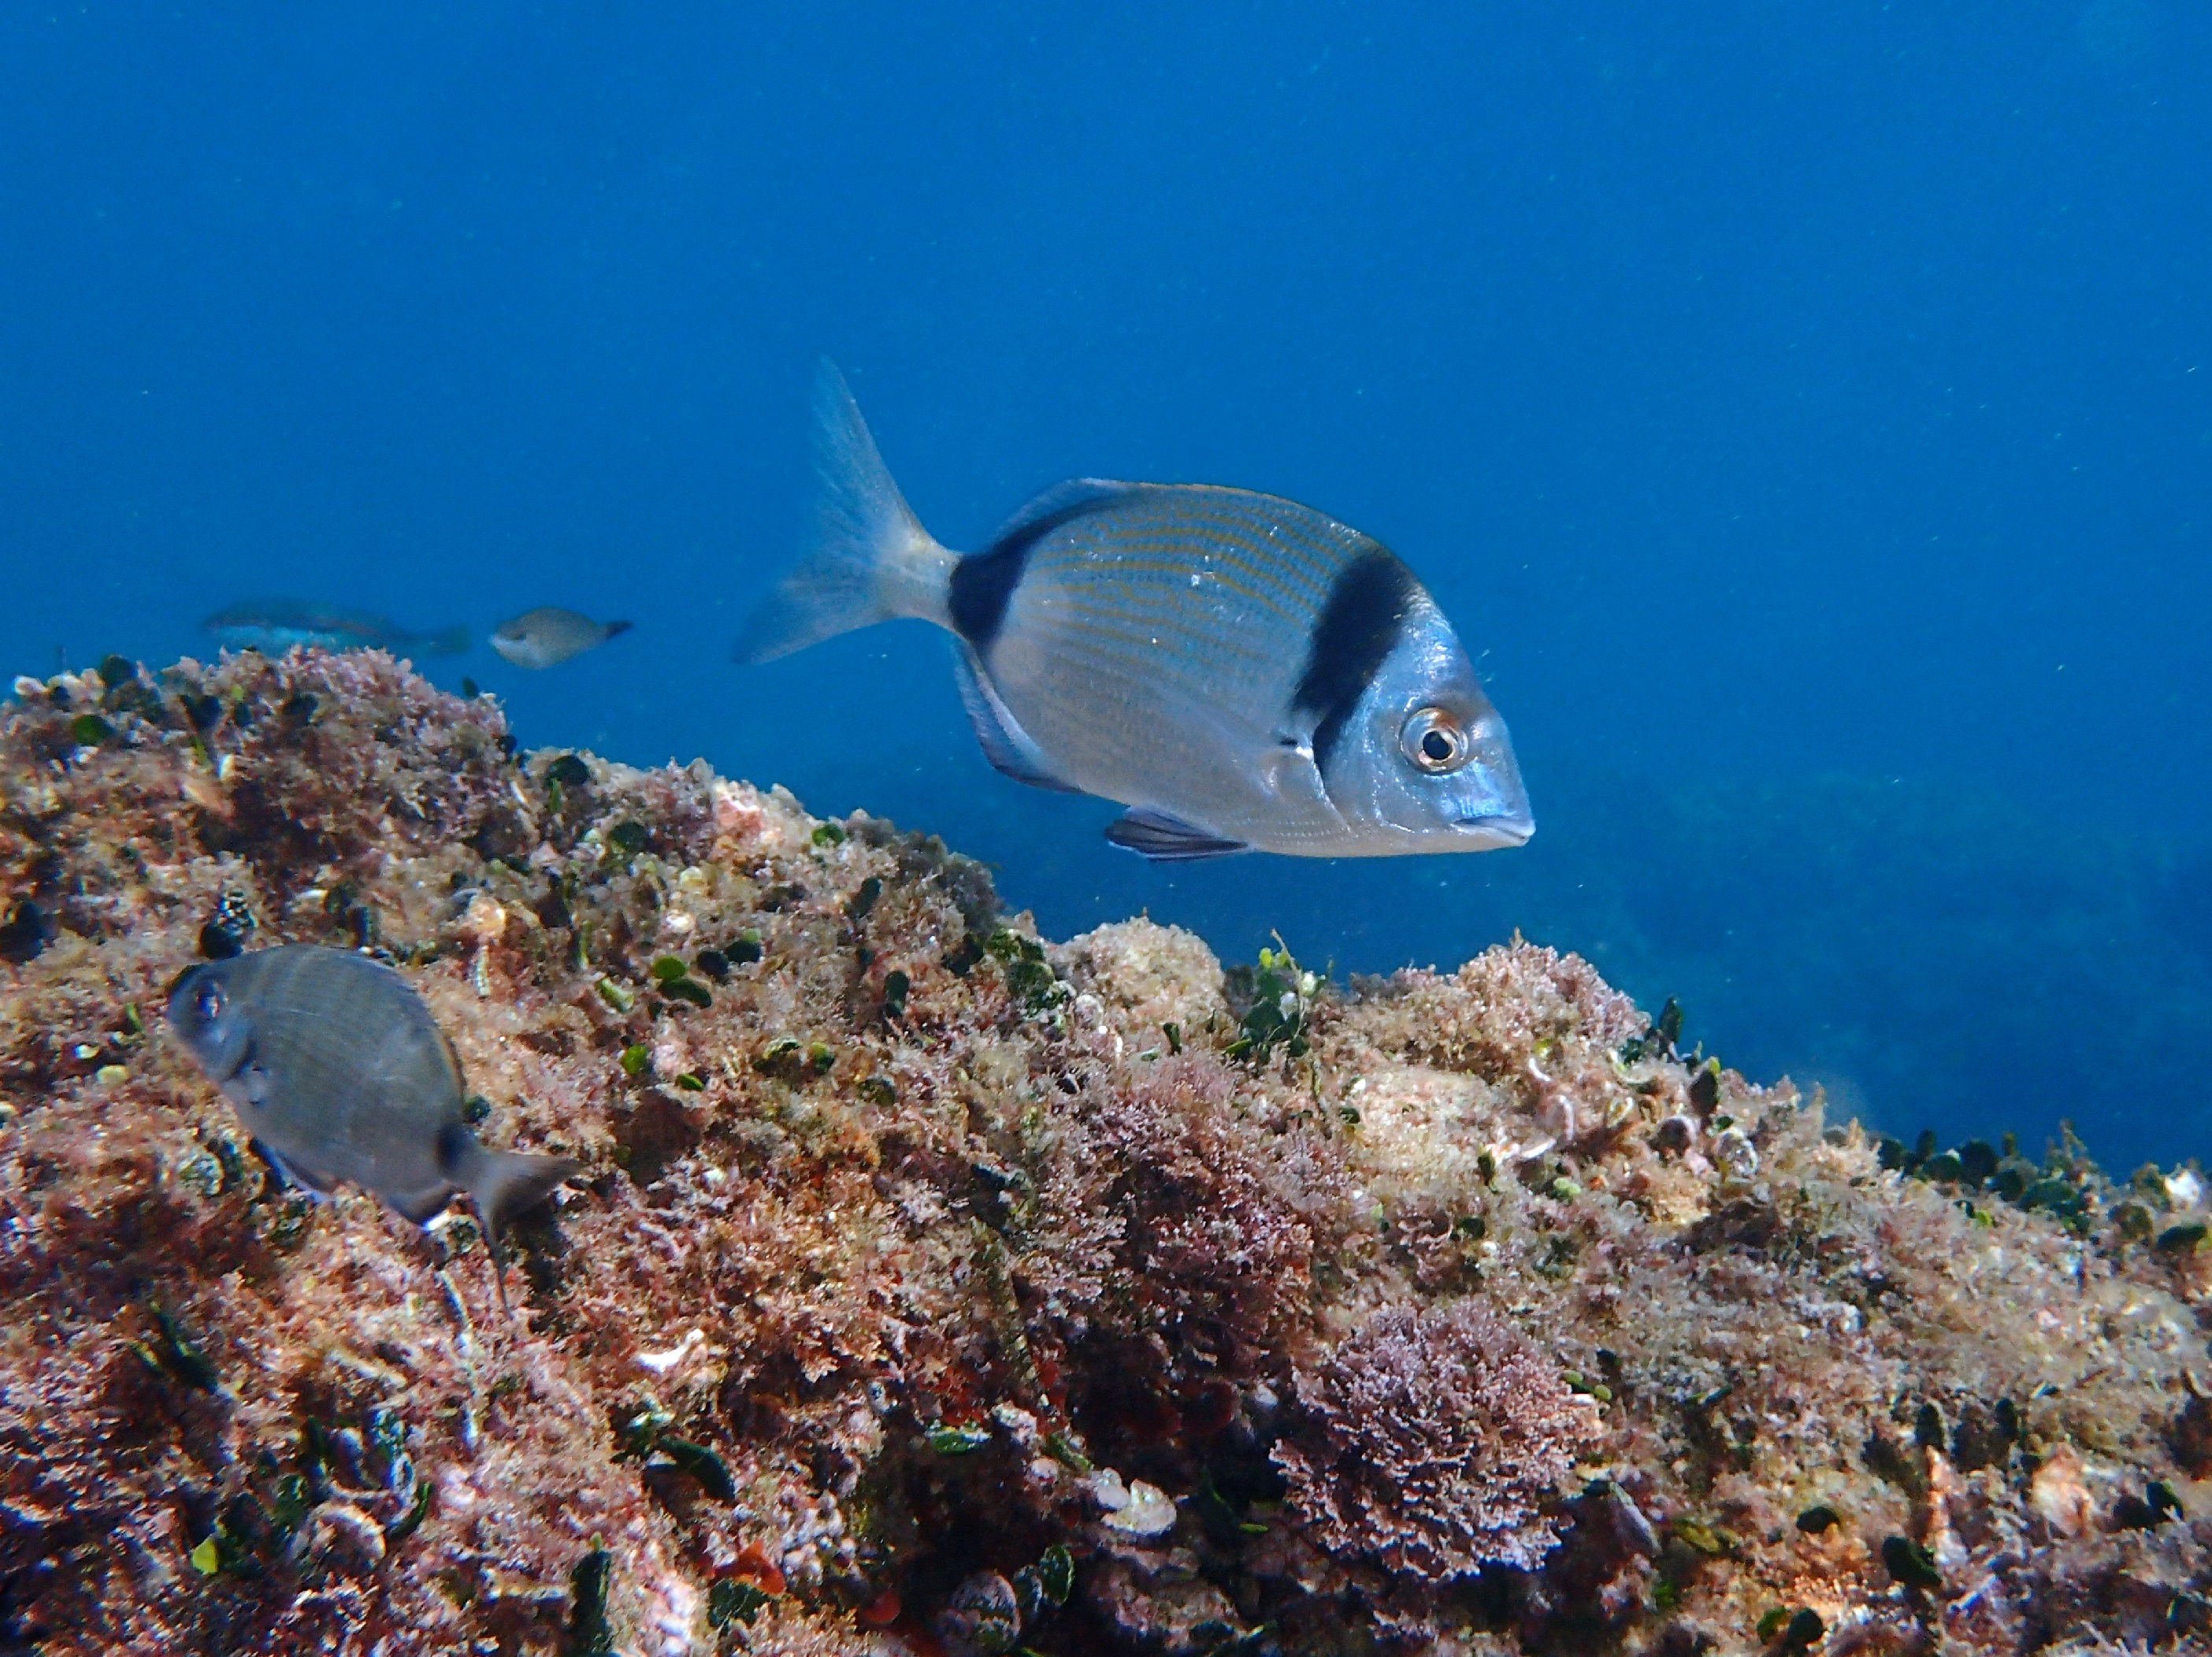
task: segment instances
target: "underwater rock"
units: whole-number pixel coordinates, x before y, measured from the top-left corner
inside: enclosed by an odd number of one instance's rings
[[[2212,1250],[2202,1179],[2185,1167],[2114,1185],[2077,1152],[1885,1148],[1795,1092],[1684,1060],[1583,961],[1516,941],[1458,967],[1329,986],[1279,953],[1227,974],[1197,939],[1139,920],[1048,944],[969,860],[865,815],[823,823],[781,790],[566,752],[518,757],[495,702],[446,697],[380,654],[306,652],[18,681],[0,741],[0,1650],[781,1653],[914,1657],[1014,1648],[1249,1657],[1275,1651],[1985,1651],[2187,1644],[2212,1630]],[[452,1040],[487,1137],[561,1148],[588,1170],[516,1237],[515,1306],[502,1312],[481,1234],[458,1210],[418,1231],[356,1191],[312,1205],[266,1172],[158,1013],[206,941],[364,947],[405,973]]]

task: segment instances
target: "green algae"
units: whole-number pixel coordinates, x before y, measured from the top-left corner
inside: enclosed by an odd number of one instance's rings
[[[664,996],[672,1002],[681,1002],[703,1010],[713,1005],[712,991],[707,986],[685,975],[672,980],[662,981],[659,987]]]
[[[882,1006],[882,1014],[885,1020],[896,1021],[904,1017],[911,982],[908,975],[902,971],[893,970],[885,975]]]
[[[1032,1017],[1048,1011],[1063,992],[1039,942],[1002,925],[988,935],[984,951],[1001,966],[1010,993]]]
[[[613,1556],[605,1547],[594,1547],[586,1554],[571,1572],[572,1607],[567,1634],[566,1657],[612,1657],[616,1648],[605,1608],[612,1575]]]
[[[624,1455],[647,1465],[665,1465],[691,1477],[706,1494],[722,1502],[733,1502],[737,1497],[736,1485],[722,1457],[710,1447],[673,1433],[674,1416],[649,1398],[617,1428],[617,1438]]]
[[[770,1596],[751,1583],[732,1578],[720,1578],[712,1584],[708,1595],[708,1617],[710,1626],[718,1630],[726,1628],[733,1621],[750,1625],[761,1610],[769,1603]]]
[[[155,1322],[156,1334],[151,1340],[131,1340],[131,1348],[149,1369],[191,1390],[214,1392],[222,1389],[219,1371],[204,1350],[185,1331],[180,1320],[157,1302],[148,1302],[145,1308]]]
[[[1907,1587],[1932,1591],[1942,1589],[1943,1581],[1931,1554],[1925,1547],[1902,1535],[1891,1535],[1884,1539],[1880,1550],[1885,1568],[1894,1580]]]
[[[1314,975],[1304,972],[1278,937],[1276,948],[1261,947],[1252,978],[1253,1002],[1238,1025],[1240,1033],[1225,1049],[1229,1057],[1247,1059],[1256,1068],[1265,1067],[1279,1049],[1291,1059],[1303,1058],[1310,1050],[1308,1020],[1317,985]]]

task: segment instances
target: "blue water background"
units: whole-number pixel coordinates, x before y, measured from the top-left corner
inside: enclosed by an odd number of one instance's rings
[[[477,630],[538,602],[634,618],[634,633],[560,671],[529,676],[486,652],[428,667],[506,697],[524,739],[787,783],[816,810],[869,808],[981,855],[1054,935],[1144,909],[1247,959],[1271,931],[1339,972],[1456,960],[1514,931],[1588,953],[1639,997],[1682,996],[1691,1039],[1757,1076],[1791,1072],[1889,1130],[2045,1136],[2064,1117],[2114,1163],[2206,1149],[2212,1008],[2212,10],[2179,0],[1907,5],[515,6],[16,6],[0,17],[0,667],[207,653],[196,618],[249,594],[289,592]],[[964,729],[938,637],[914,624],[852,637],[763,670],[728,660],[738,617],[805,535],[808,382],[821,352],[842,361],[912,503],[940,539],[971,547],[1032,490],[1069,474],[1230,482],[1296,496],[1382,538],[1424,574],[1469,643],[1516,733],[1540,827],[1527,850],[1485,856],[1329,864],[1258,858],[1161,872],[1100,842],[1110,807],[1029,792],[989,772]]]

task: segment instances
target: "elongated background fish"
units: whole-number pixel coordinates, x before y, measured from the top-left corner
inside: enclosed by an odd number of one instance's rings
[[[848,630],[901,617],[927,620],[953,633],[960,694],[986,754],[999,770],[1029,784],[1113,799],[1131,808],[1107,832],[1114,842],[1159,860],[1186,860],[1252,848],[1313,856],[1483,850],[1523,843],[1534,829],[1504,723],[1489,703],[1452,628],[1407,565],[1374,539],[1296,502],[1232,488],[1077,479],[1050,489],[1019,510],[984,551],[963,557],[923,531],[890,477],[840,375],[825,363],[816,398],[823,496],[816,549],[756,612],[739,647],[744,658],[764,661]]]
[[[295,599],[272,598],[240,602],[206,617],[200,624],[224,648],[277,655],[295,646],[315,646],[331,649],[380,649],[401,655],[443,655],[464,654],[470,645],[466,627],[454,626],[423,633],[403,629],[382,616]]]

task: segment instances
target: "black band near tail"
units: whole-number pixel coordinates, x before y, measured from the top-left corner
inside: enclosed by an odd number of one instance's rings
[[[1105,494],[1078,498],[1064,507],[1018,524],[989,547],[960,559],[950,576],[947,608],[955,630],[983,657],[1001,629],[1009,603],[1024,575],[1029,556],[1036,545],[1063,525],[1103,509],[1114,497]]]

